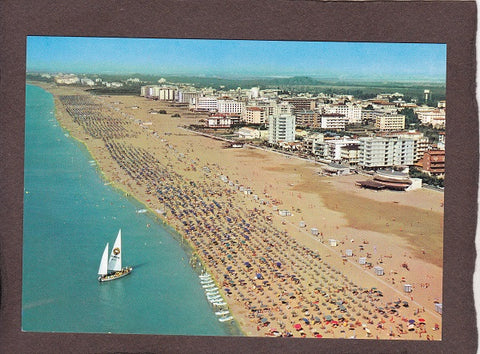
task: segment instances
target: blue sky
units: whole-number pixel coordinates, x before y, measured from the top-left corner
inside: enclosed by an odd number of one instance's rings
[[[201,76],[215,75],[229,77],[250,76],[285,76],[304,75],[314,77],[326,77],[346,79],[399,80],[425,80],[446,81],[446,44],[396,43],[326,42],[274,41],[214,40],[113,38],[77,37],[58,37],[28,36],[27,41],[27,71],[90,73],[139,73],[159,75],[179,74]]]

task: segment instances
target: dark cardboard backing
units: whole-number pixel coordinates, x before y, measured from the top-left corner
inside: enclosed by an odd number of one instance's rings
[[[40,352],[182,352],[282,352],[389,353],[444,352],[475,353],[477,342],[472,284],[475,259],[475,237],[477,206],[478,160],[478,121],[475,97],[475,52],[476,6],[475,2],[408,2],[228,1],[125,1],[65,0],[60,2],[42,0],[32,1],[4,0],[0,5],[0,70],[1,99],[0,103],[1,199],[0,269],[1,274],[0,352],[9,353]],[[23,158],[25,93],[25,42],[28,35],[245,39],[340,41],[423,42],[447,43],[447,127],[445,211],[443,340],[434,342],[420,341],[395,341],[324,339],[208,337],[137,335],[21,333]]]

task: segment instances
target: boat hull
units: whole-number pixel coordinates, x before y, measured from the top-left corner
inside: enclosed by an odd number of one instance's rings
[[[101,282],[106,282],[114,280],[119,279],[128,275],[132,272],[133,268],[134,267],[125,267],[120,271],[116,271],[118,272],[111,273],[101,276],[98,277],[98,281]]]

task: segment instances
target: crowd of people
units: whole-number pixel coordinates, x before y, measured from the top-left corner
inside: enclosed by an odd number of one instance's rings
[[[403,298],[387,301],[379,288],[365,287],[346,276],[339,266],[333,266],[321,252],[303,245],[274,222],[275,212],[268,195],[262,196],[262,202],[254,199],[250,188],[228,178],[228,173],[219,164],[208,164],[180,149],[163,138],[159,140],[157,152],[151,152],[136,144],[134,137],[141,133],[141,127],[124,118],[117,112],[108,111],[89,96],[61,96],[60,100],[75,122],[79,124],[90,137],[103,140],[106,151],[113,161],[116,175],[130,186],[141,190],[151,197],[145,201],[152,210],[161,210],[161,217],[176,229],[192,245],[204,271],[212,275],[230,308],[242,309],[233,314],[245,318],[257,331],[251,335],[353,338],[413,338],[434,339],[434,331],[438,329],[438,324],[428,323],[419,315],[421,311]],[[366,243],[357,252],[365,257],[372,251]],[[181,171],[189,171],[188,178]]]

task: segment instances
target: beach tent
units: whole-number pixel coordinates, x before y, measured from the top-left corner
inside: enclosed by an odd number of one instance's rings
[[[408,293],[412,292],[412,285],[408,284],[404,284],[404,286],[403,287],[405,292]]]
[[[374,271],[377,276],[381,276],[384,275],[384,271],[382,267],[378,266],[375,266],[374,269]]]
[[[318,235],[319,232],[317,228],[311,228],[311,233],[314,235]]]
[[[435,311],[440,314],[442,314],[442,304],[440,303],[436,303],[435,306]]]
[[[329,239],[330,246],[335,247],[337,246],[337,240],[333,239]]]
[[[364,257],[360,257],[359,260],[359,264],[364,265],[366,264],[366,259],[368,258]]]
[[[346,249],[345,253],[346,255],[346,256],[350,257],[354,254],[353,253],[351,249]]]
[[[300,221],[299,226],[300,227],[305,227],[306,225],[305,221]]]

